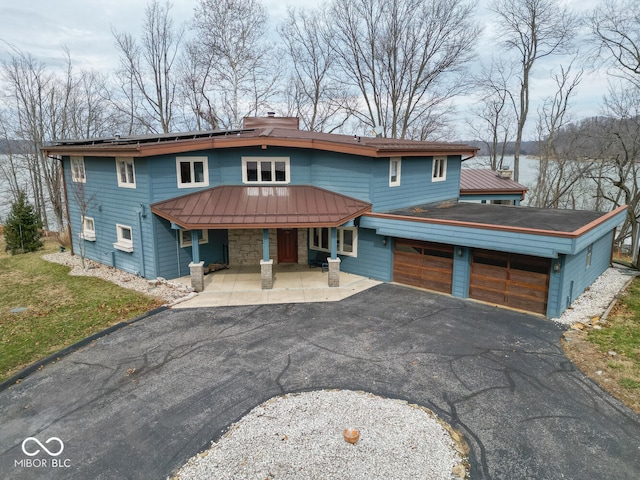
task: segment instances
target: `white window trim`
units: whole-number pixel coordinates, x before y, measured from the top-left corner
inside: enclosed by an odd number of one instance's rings
[[[337,227],[337,238],[338,242],[337,254],[354,257],[357,257],[358,235],[358,227]],[[330,242],[330,229],[327,227],[315,227],[309,229],[309,237],[310,249],[319,251],[330,252],[330,247],[326,249],[314,243],[315,236],[313,230],[325,228],[329,229],[329,244]],[[348,252],[343,250],[344,240],[343,242],[345,229],[353,232],[353,252]]]
[[[119,250],[130,253],[133,252],[133,229],[129,226],[120,224],[116,224],[117,242],[113,244],[113,247]],[[128,229],[131,233],[131,238],[130,240],[123,237],[122,232],[123,229]]]
[[[391,157],[389,164],[389,187],[393,187],[400,186],[401,180],[401,157]],[[392,180],[393,174],[393,166],[394,162],[397,162],[396,180]]]
[[[176,157],[176,175],[178,188],[192,188],[205,187],[209,186],[208,157],[204,156],[200,156],[198,157]],[[191,172],[191,179],[195,178],[194,167],[194,162],[203,162],[203,172],[204,182],[181,182],[181,174],[180,163],[189,161]]]
[[[71,171],[72,181],[76,183],[86,183],[86,172],[84,160],[84,157],[80,156],[71,156],[70,159],[70,165]],[[78,176],[76,173],[76,168],[74,168],[74,163],[81,165],[82,175]]]
[[[192,246],[192,241],[190,235],[188,241],[185,241],[183,236],[183,232],[192,232],[189,230],[180,230],[180,246],[181,248],[188,247]],[[208,243],[208,230],[206,229],[202,229],[201,231],[200,229],[201,235],[201,237],[198,242],[200,244],[204,244]]]
[[[290,161],[290,157],[242,157],[242,180],[243,184],[275,184],[280,185],[285,184],[289,184],[291,180]],[[275,178],[275,162],[285,162],[285,181],[278,181],[274,180],[270,181],[264,181],[260,180],[254,181],[249,181],[247,173],[247,162],[258,162],[258,176],[261,176],[260,162],[268,161],[272,163],[272,178]]]
[[[80,234],[80,238],[84,240],[89,241],[96,242],[95,225],[95,220],[91,217],[85,216],[81,218],[82,230]],[[93,229],[88,228],[87,224],[87,220],[91,221],[93,225]]]
[[[115,159],[116,161],[116,168],[117,182],[119,187],[136,189],[136,184],[135,165],[133,157],[120,157]],[[122,181],[120,169],[122,163],[125,165],[125,171],[126,181]],[[129,177],[128,171],[126,168],[127,163],[131,163],[132,169],[132,173],[133,177],[131,180]]]
[[[432,166],[432,179],[431,177],[432,182],[446,181],[447,171],[447,157],[433,157]],[[442,176],[435,177],[436,171],[436,165],[441,161],[443,165],[442,172]]]

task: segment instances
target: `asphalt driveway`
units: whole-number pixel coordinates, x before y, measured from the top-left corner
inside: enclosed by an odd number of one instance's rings
[[[563,330],[552,322],[531,316],[385,283],[339,302],[234,307],[164,311],[110,334],[29,376],[25,381],[0,393],[0,476],[7,478],[142,479],[165,478],[253,407],[280,393],[329,388],[364,390],[425,405],[463,432],[471,447],[472,479],[636,479],[640,470],[640,418],[584,377],[564,356],[558,343]],[[41,446],[56,454],[63,442],[64,450],[57,456],[49,456]]]

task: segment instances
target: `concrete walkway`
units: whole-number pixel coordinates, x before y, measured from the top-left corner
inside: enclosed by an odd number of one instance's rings
[[[53,363],[0,393],[0,479],[164,479],[254,407],[282,393],[327,389],[361,390],[426,406],[463,434],[471,449],[471,478],[475,480],[556,480],[637,479],[640,471],[640,418],[586,377],[565,357],[559,344],[563,329],[553,322],[538,317],[396,285],[382,284],[337,302],[182,309],[168,309],[122,328]],[[55,453],[63,442],[65,451],[52,458],[30,436]],[[365,478],[377,478],[374,470],[362,473]]]
[[[228,269],[216,271],[205,276],[205,290],[189,300],[177,304],[172,308],[185,308],[297,303],[338,301],[382,283],[365,277],[344,272],[340,272],[340,287],[328,287],[328,273],[319,268],[311,268],[307,265],[289,264],[274,265],[275,276],[273,289],[262,290],[259,266],[235,266]],[[190,277],[182,277],[173,281],[190,286]]]

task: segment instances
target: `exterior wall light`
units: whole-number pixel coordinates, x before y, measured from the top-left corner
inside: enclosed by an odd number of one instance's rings
[[[561,265],[560,261],[556,261],[553,266],[553,270],[555,273],[559,273],[561,269]]]

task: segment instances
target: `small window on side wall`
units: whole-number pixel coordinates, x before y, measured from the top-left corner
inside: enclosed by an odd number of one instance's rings
[[[96,241],[95,224],[94,219],[90,217],[86,217],[82,217],[82,231],[80,235],[81,238],[87,241]]]
[[[208,162],[208,157],[176,157],[176,165],[178,188],[189,188],[204,187],[209,185]]]
[[[389,186],[392,187],[399,186],[401,177],[401,157],[390,157],[389,174]]]
[[[72,181],[78,183],[86,183],[85,167],[84,162],[84,157],[71,157],[70,160],[71,171]]]
[[[591,265],[592,261],[592,256],[593,244],[592,244],[588,246],[587,250],[586,263],[586,267],[584,267],[588,269]]]
[[[442,181],[446,181],[447,163],[447,157],[433,157],[432,178],[432,182]]]
[[[133,247],[132,228],[129,226],[118,224],[116,224],[117,236],[117,242],[113,244],[114,248],[126,252],[133,252]]]
[[[118,186],[126,188],[136,188],[135,171],[133,158],[117,158],[116,161],[117,174]]]
[[[180,239],[180,247],[184,248],[185,247],[189,247],[193,245],[192,241],[191,230],[181,230]],[[200,244],[204,244],[208,243],[208,230],[200,230],[199,240],[198,243]]]

